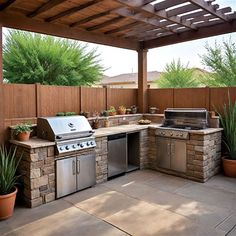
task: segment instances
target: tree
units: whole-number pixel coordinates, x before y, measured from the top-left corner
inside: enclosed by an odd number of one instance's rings
[[[199,82],[198,81],[195,77],[194,75],[194,71],[186,66],[182,65],[180,60],[177,61],[177,62],[173,60],[172,62],[166,65],[165,70],[161,76],[159,80],[156,81],[158,87],[163,88],[182,88],[195,87],[199,86]]]
[[[39,83],[49,85],[67,85],[72,86],[79,85],[91,85],[100,80],[104,71],[103,67],[100,63],[99,56],[96,49],[89,51],[87,46],[82,46],[73,40],[60,39],[50,36],[44,36],[39,34],[35,34],[27,32],[13,30],[7,34],[3,49],[3,61],[4,79],[11,83],[27,83],[25,84]]]
[[[215,86],[219,87],[230,86],[236,86],[236,44],[230,40],[228,41],[224,41],[222,46],[216,42],[215,43],[214,47],[210,47],[207,43],[205,47],[207,51],[207,53],[201,56],[202,60],[202,63],[210,69],[212,73],[208,74],[208,75],[201,78],[202,83],[203,83],[208,86]]]

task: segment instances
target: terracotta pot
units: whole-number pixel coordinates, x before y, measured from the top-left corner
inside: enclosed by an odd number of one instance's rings
[[[25,141],[29,140],[30,134],[32,132],[27,131],[25,132],[23,132],[16,135],[16,139],[19,141]]]
[[[109,112],[109,116],[115,116],[116,114],[116,112]]]
[[[7,219],[11,217],[13,213],[15,202],[17,192],[17,188],[15,187],[13,188],[15,188],[14,192],[13,192],[9,194],[4,195],[0,195],[0,220],[2,220]]]
[[[119,110],[118,108],[118,114],[121,115],[125,115],[126,113],[126,109]]]
[[[223,164],[224,174],[229,177],[233,177],[236,178],[236,160],[227,159],[227,157],[222,157]]]

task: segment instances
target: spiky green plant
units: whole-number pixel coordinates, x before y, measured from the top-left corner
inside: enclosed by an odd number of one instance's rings
[[[17,162],[16,157],[16,150],[17,148],[12,149],[11,147],[9,151],[8,151],[6,147],[7,146],[4,146],[0,147],[0,195],[3,195],[11,193],[12,190],[15,185],[16,184],[19,177],[19,176],[16,175],[16,171],[19,164],[21,158],[19,158]]]
[[[96,49],[89,50],[87,46],[83,46],[75,41],[48,36],[16,30],[11,30],[6,36],[3,48],[3,57],[4,79],[10,83],[21,83],[30,84],[39,83],[47,85],[57,85],[76,86],[85,85],[89,86],[100,80],[102,77],[104,70],[100,60]]]
[[[225,87],[236,86],[236,44],[230,40],[228,41],[224,41],[222,45],[216,42],[214,46],[210,46],[207,43],[205,47],[207,52],[203,55],[201,56],[203,65],[204,65],[213,73],[206,74],[201,78],[201,82],[206,85],[208,86],[221,87]]]
[[[198,87],[200,84],[194,75],[194,71],[186,66],[183,65],[179,59],[177,62],[174,59],[172,62],[166,65],[164,73],[161,76],[159,80],[156,80],[158,87],[163,88],[181,88]]]
[[[223,107],[223,112],[218,112],[221,124],[224,130],[224,135],[223,140],[226,147],[228,151],[229,155],[231,159],[236,160],[236,101],[233,103],[231,102],[230,95],[228,95],[228,107],[225,103]]]

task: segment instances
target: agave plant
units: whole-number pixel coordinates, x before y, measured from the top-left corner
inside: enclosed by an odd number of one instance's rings
[[[228,97],[228,108],[226,104],[224,104],[223,108],[223,112],[218,112],[221,123],[224,130],[224,138],[223,140],[228,150],[230,159],[236,160],[236,101],[233,103],[232,104],[229,94]]]
[[[0,195],[3,195],[11,193],[16,183],[19,176],[16,175],[16,171],[19,164],[21,158],[18,159],[18,161],[16,161],[16,149],[18,148],[10,148],[9,152],[5,146],[1,146],[3,147],[0,147]]]

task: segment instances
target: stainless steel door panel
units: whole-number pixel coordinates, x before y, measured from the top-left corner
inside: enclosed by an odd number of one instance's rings
[[[157,145],[157,165],[158,167],[170,169],[171,166],[170,161],[170,139],[167,138],[157,137],[156,141]]]
[[[125,138],[121,138],[108,141],[108,177],[110,177],[126,172],[127,168],[127,141],[126,136]]]
[[[77,156],[77,190],[79,190],[92,186],[96,184],[96,169],[95,165],[96,163],[95,158],[95,154],[91,154],[87,155]]]
[[[76,191],[76,159],[74,156],[73,158],[69,158],[58,160],[56,162],[56,177],[57,181],[56,185],[57,193],[57,198],[67,195]]]
[[[171,139],[171,169],[175,170],[176,171],[182,172],[186,172],[186,142],[182,140],[173,139],[172,141]]]

